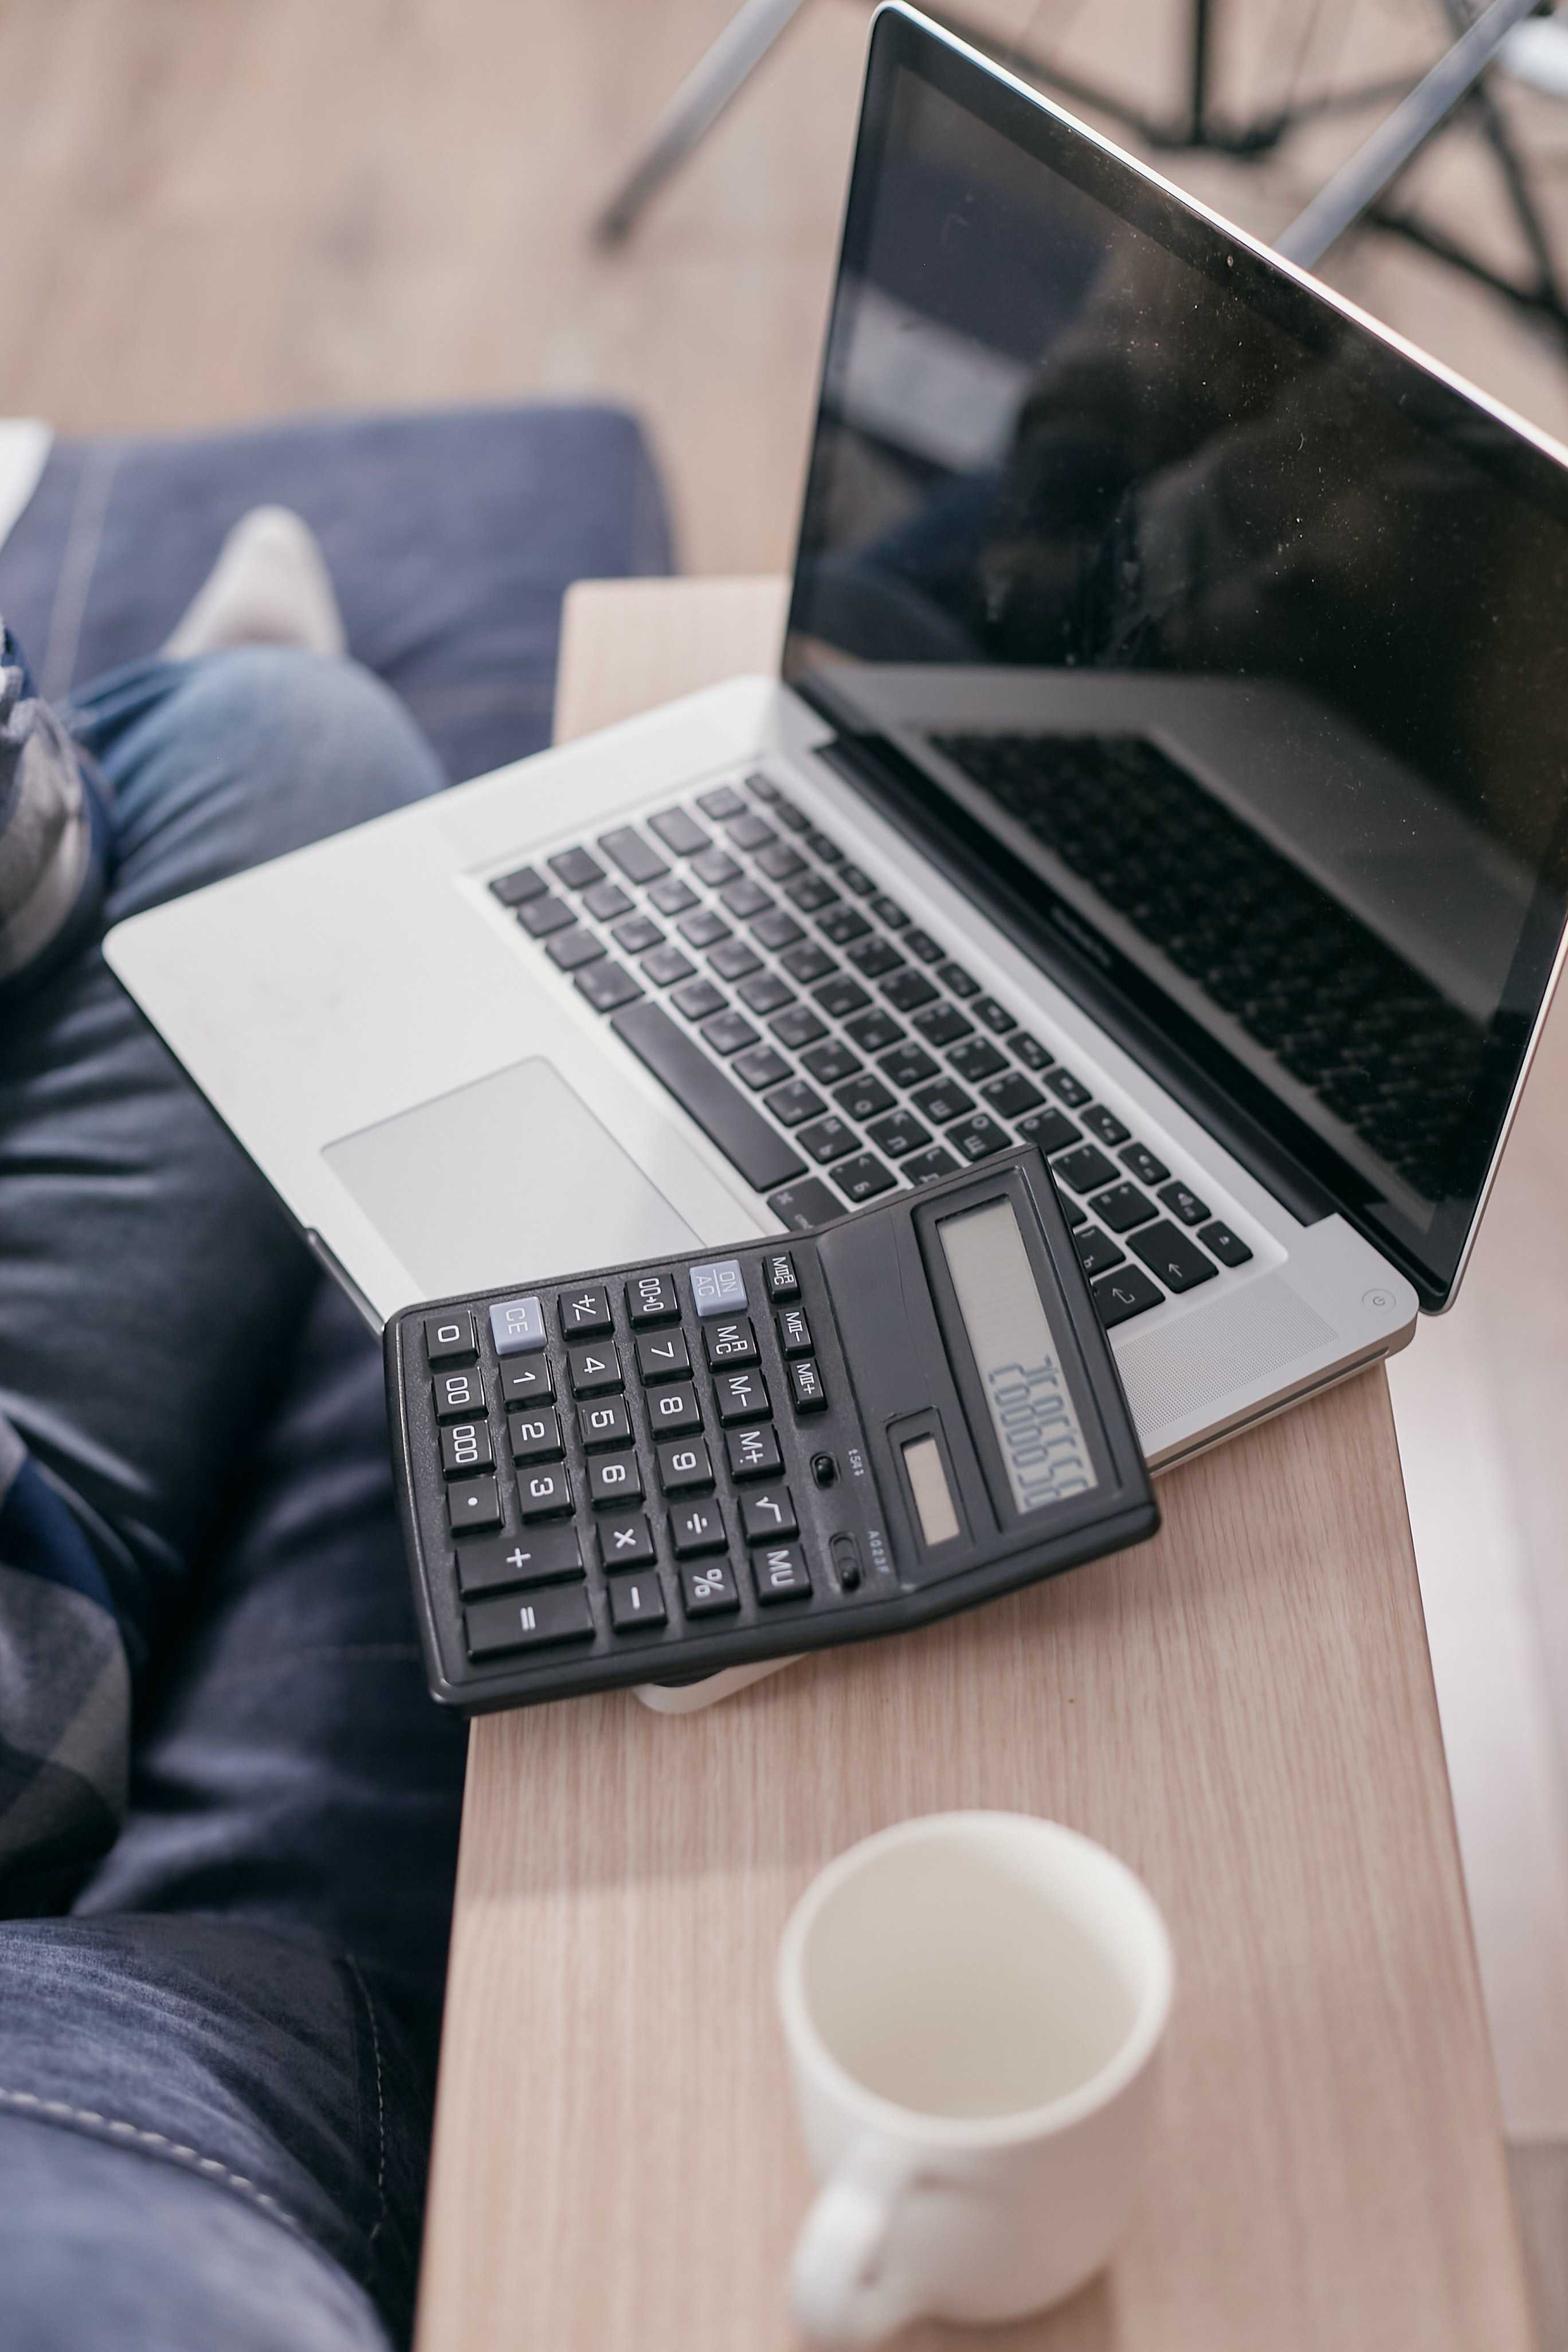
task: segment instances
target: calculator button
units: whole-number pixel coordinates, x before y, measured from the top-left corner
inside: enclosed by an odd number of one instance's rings
[[[792,1537],[796,1534],[798,1525],[792,1498],[787,1485],[745,1493],[741,1498],[742,1528],[746,1542],[752,1544]]]
[[[814,1345],[805,1312],[797,1307],[779,1313],[775,1318],[781,1351],[787,1356],[810,1353]]]
[[[624,1506],[641,1499],[643,1494],[642,1465],[635,1452],[593,1456],[586,1465],[586,1481],[590,1502],[596,1508]]]
[[[501,1525],[502,1516],[497,1482],[492,1475],[482,1475],[451,1484],[447,1487],[447,1502],[449,1524],[454,1534],[462,1534],[471,1530],[489,1530]]]
[[[787,1252],[773,1252],[766,1257],[764,1270],[769,1300],[778,1302],[795,1298],[799,1295],[799,1281],[792,1255]]]
[[[599,1521],[596,1530],[601,1562],[607,1572],[638,1569],[652,1563],[655,1558],[655,1548],[648,1520],[642,1512],[631,1512]]]
[[[525,1531],[521,1537],[502,1536],[464,1545],[458,1551],[458,1576],[461,1597],[469,1599],[500,1590],[581,1578],[583,1570],[577,1530],[570,1524],[554,1524]]]
[[[818,1365],[813,1357],[795,1359],[788,1366],[795,1411],[801,1414],[822,1410],[827,1401]]]
[[[494,1454],[488,1421],[479,1420],[452,1424],[440,1430],[440,1449],[443,1473],[448,1478],[468,1476],[494,1467]]]
[[[721,1425],[726,1425],[768,1414],[771,1410],[765,1381],[759,1370],[743,1370],[716,1376],[714,1383],[715,1397]]]
[[[501,1366],[500,1387],[503,1404],[510,1410],[552,1402],[554,1397],[553,1375],[548,1360],[542,1357],[516,1360]]]
[[[678,1319],[679,1312],[679,1303],[673,1280],[668,1275],[640,1275],[626,1284],[626,1301],[628,1318],[635,1330]]]
[[[1149,1276],[1134,1266],[1125,1266],[1114,1273],[1106,1275],[1092,1284],[1093,1295],[1102,1325],[1109,1329],[1161,1304],[1163,1295]]]
[[[654,1391],[647,1400],[649,1416],[657,1433],[668,1435],[695,1431],[701,1426],[701,1418],[694,1389],[689,1383],[678,1383]]]
[[[668,1496],[711,1486],[714,1482],[711,1462],[705,1440],[700,1438],[664,1441],[656,1446],[656,1457],[661,1490]]]
[[[527,1596],[484,1601],[465,1611],[468,1654],[475,1661],[514,1652],[571,1641],[591,1639],[595,1630],[586,1588],[577,1585],[541,1591]]]
[[[770,1424],[763,1424],[726,1431],[725,1446],[730,1475],[737,1481],[776,1475],[783,1470],[782,1458],[777,1435]]]
[[[478,1348],[472,1314],[468,1308],[459,1308],[445,1314],[428,1316],[424,1320],[424,1336],[427,1360],[433,1371],[449,1365],[471,1363],[477,1359]]]
[[[709,1321],[704,1327],[705,1349],[710,1368],[719,1370],[731,1367],[755,1363],[760,1360],[753,1327],[749,1318],[742,1317]]]
[[[630,1444],[633,1434],[625,1401],[619,1397],[611,1397],[582,1406],[578,1412],[579,1433],[584,1448],[589,1451]]]
[[[661,1585],[656,1573],[646,1573],[612,1584],[609,1592],[609,1609],[612,1629],[618,1633],[633,1632],[641,1627],[662,1627],[668,1621],[668,1612]]]
[[[512,1415],[510,1419],[510,1445],[514,1462],[527,1463],[557,1459],[563,1449],[559,1416],[554,1410],[543,1409],[534,1412]]]
[[[743,1275],[738,1259],[731,1258],[692,1265],[688,1274],[694,1306],[700,1319],[745,1309],[748,1303]]]
[[[485,1397],[481,1375],[477,1367],[441,1372],[436,1375],[432,1384],[437,1421],[447,1421],[484,1412]]]
[[[740,1606],[734,1570],[726,1559],[678,1570],[683,1608],[688,1618],[733,1612]]]
[[[567,1470],[563,1466],[519,1471],[516,1476],[521,1514],[524,1521],[560,1516],[572,1508],[572,1497]]]
[[[785,1542],[767,1546],[752,1553],[752,1569],[759,1600],[765,1604],[810,1595],[812,1589],[810,1574],[800,1545]]]
[[[594,1342],[569,1348],[567,1351],[568,1370],[574,1396],[584,1397],[620,1389],[624,1382],[617,1349],[613,1343]]]
[[[672,1544],[679,1559],[725,1549],[728,1540],[721,1512],[717,1502],[710,1500],[684,1505],[671,1511],[669,1520]]]
[[[646,1386],[689,1374],[691,1369],[687,1340],[681,1332],[674,1332],[653,1336],[643,1335],[635,1341],[638,1374]]]
[[[613,1328],[607,1291],[601,1286],[586,1286],[560,1294],[558,1311],[563,1336],[569,1340],[607,1334]]]

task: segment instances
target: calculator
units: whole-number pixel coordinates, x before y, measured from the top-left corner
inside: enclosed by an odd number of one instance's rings
[[[385,1328],[385,1362],[399,1498],[430,1688],[438,1701],[470,1713],[631,1685],[677,1684],[923,1623],[1152,1535],[1159,1513],[1112,1356],[1044,1159],[1032,1145],[804,1233],[405,1308]]]

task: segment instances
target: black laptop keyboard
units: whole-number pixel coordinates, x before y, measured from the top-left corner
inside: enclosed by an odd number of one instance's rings
[[[1111,1328],[1250,1261],[1250,1247],[1060,1061],[766,776],[717,788],[491,880],[491,892],[791,1229],[808,1230],[902,1183],[921,1184],[1030,1139],[1047,1155],[1103,1319]]]
[[[1469,1099],[1484,1041],[1482,1032],[1334,898],[1152,744],[1140,738],[994,733],[935,736],[932,743],[1086,881],[1426,1199],[1443,1198],[1451,1183],[1455,1118]]]

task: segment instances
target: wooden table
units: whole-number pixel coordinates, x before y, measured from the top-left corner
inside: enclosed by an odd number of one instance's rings
[[[1140,2213],[1110,2273],[1054,2315],[1001,2331],[915,2330],[905,2345],[1038,2352],[1512,2352],[1531,2341],[1386,1386],[1380,1369],[1164,1478],[1158,1540],[931,1630],[800,1665],[708,1712],[665,1719],[622,1696],[483,1718],[472,1731],[426,2256],[420,2352],[780,2352],[795,2341],[783,2302],[785,2256],[811,2189],[789,2107],[771,1982],[776,1940],[791,1903],[828,1856],[896,1818],[955,1805],[1016,1807],[1066,1821],[1108,1843],[1145,1877],[1172,1924],[1180,1970],[1159,2129]],[[565,736],[773,656],[782,611],[780,583],[596,583],[571,598],[557,717]]]

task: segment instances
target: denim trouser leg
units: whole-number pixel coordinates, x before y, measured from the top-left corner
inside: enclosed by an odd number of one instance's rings
[[[286,1220],[91,950],[8,1015],[0,1041],[0,1402],[75,1500],[113,1573],[143,1692],[129,1822],[68,1919],[0,1923],[0,2347],[359,2352],[403,2334],[409,2312],[460,1782],[462,1736],[425,1697],[391,1501],[377,1348],[341,1297],[320,1284]],[[436,768],[392,698],[350,666],[250,650],[123,674],[85,702],[77,721],[116,790],[113,919],[435,789]]]

